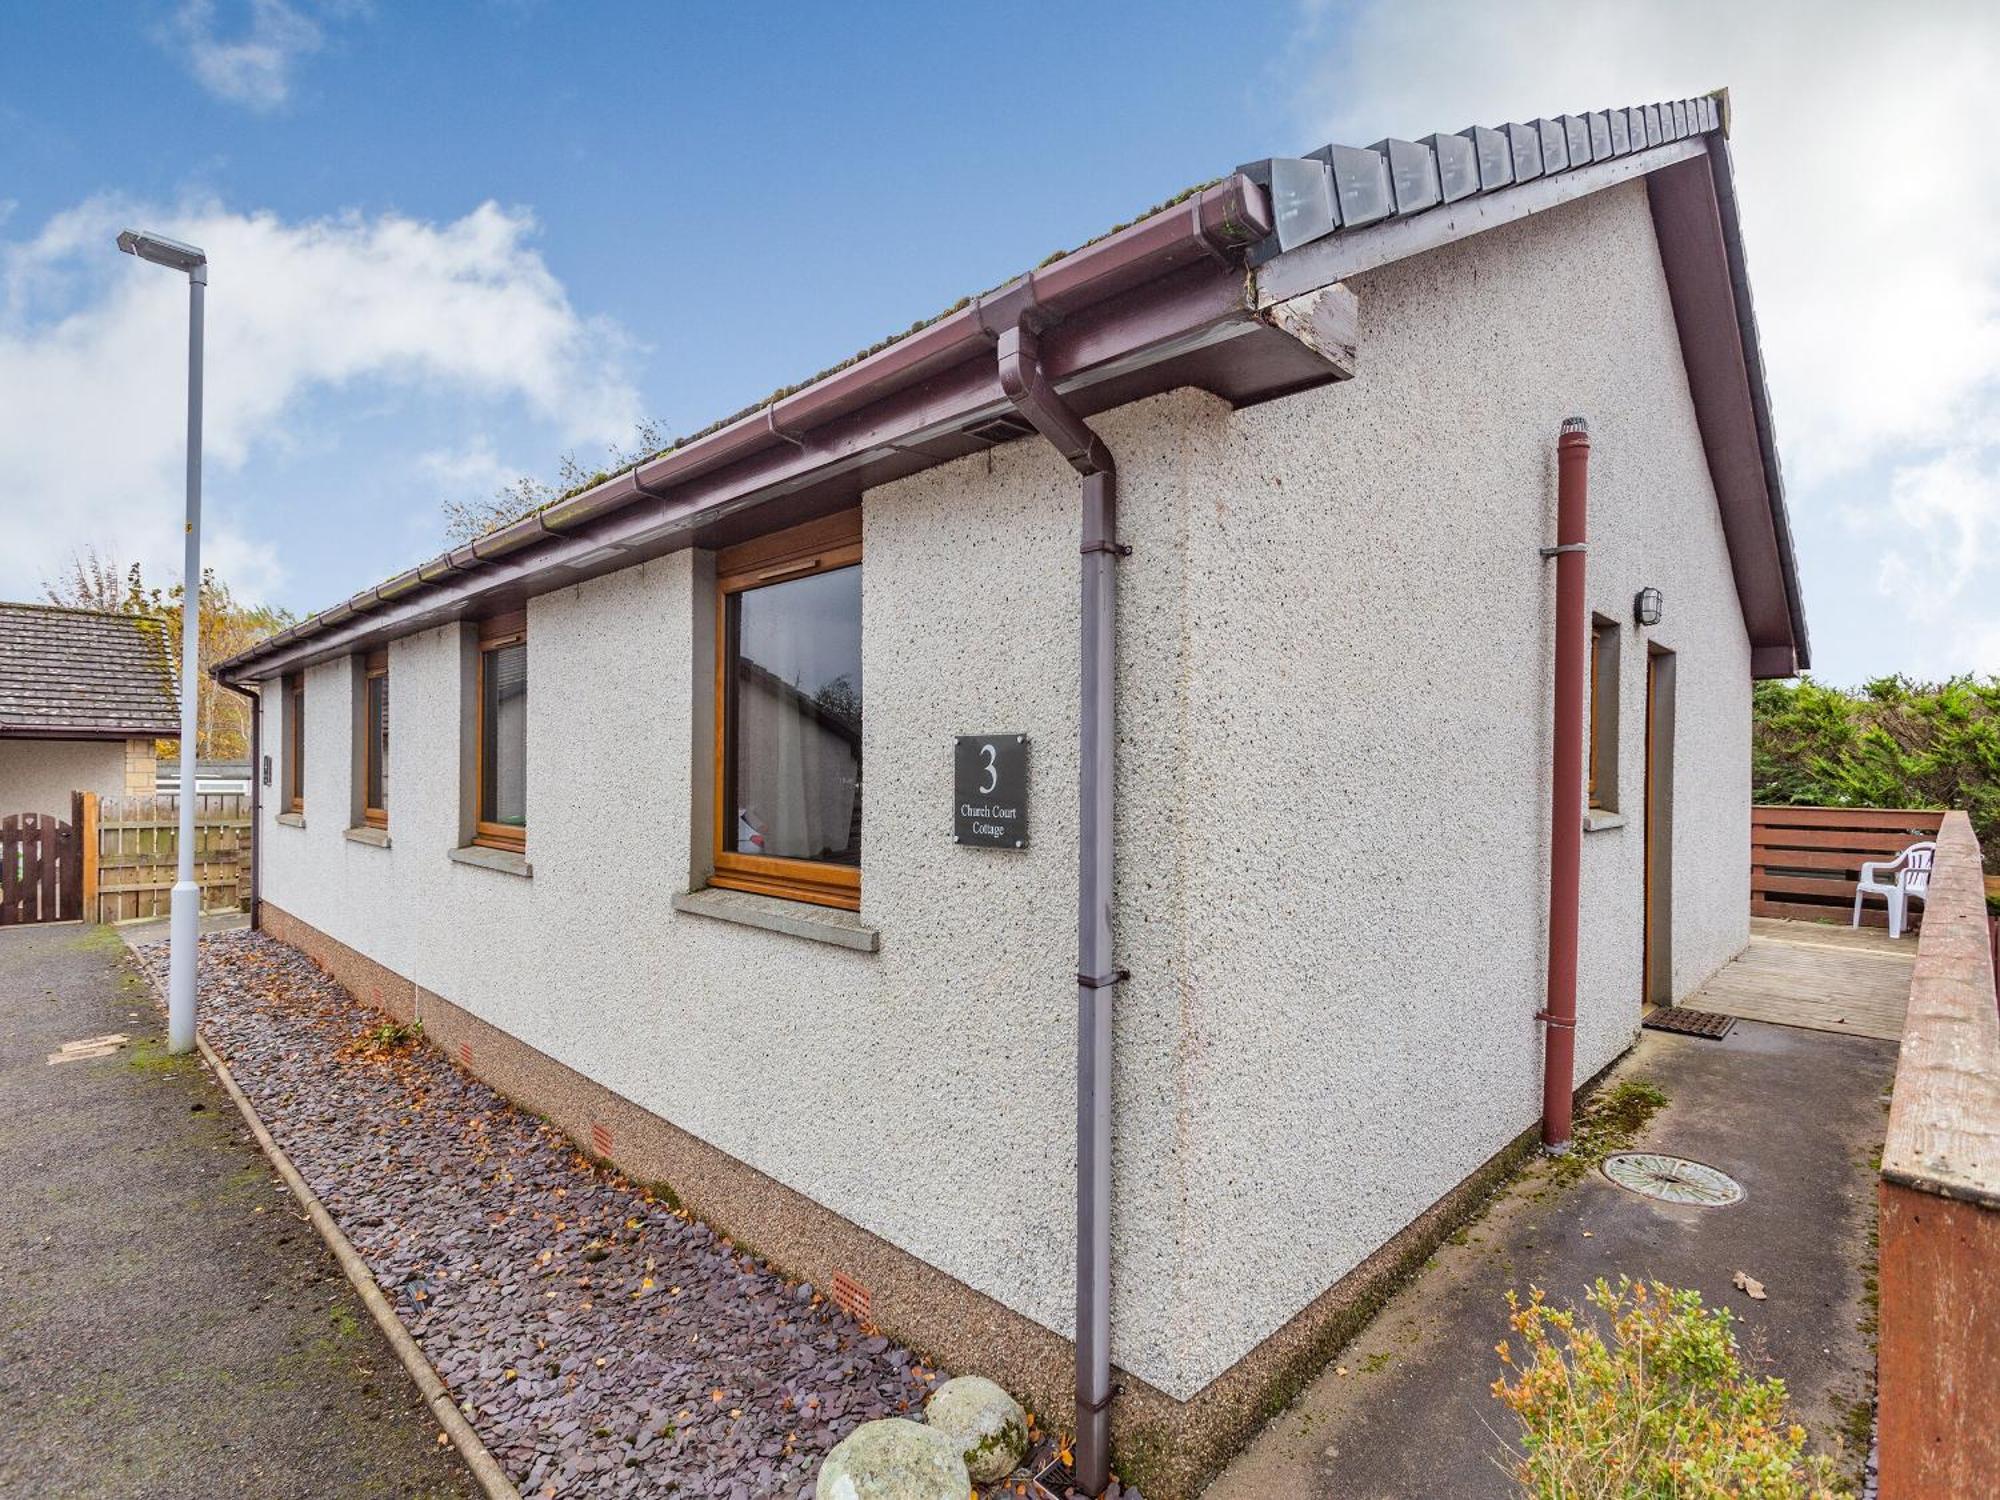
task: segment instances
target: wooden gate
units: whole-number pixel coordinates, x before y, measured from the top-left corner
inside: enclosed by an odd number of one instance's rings
[[[0,926],[77,919],[81,914],[81,861],[74,826],[49,814],[26,812],[0,816]]]

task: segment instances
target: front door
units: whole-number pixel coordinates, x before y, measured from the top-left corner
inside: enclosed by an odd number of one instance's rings
[[[1645,721],[1643,955],[1642,1002],[1645,1007],[1670,1005],[1674,1002],[1672,963],[1672,852],[1675,655],[1669,651],[1650,647],[1647,662]]]

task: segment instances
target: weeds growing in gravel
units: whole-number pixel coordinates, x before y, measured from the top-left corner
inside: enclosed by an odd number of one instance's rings
[[[367,1030],[360,1041],[364,1050],[380,1053],[411,1050],[423,1039],[423,1028],[421,1020],[413,1020],[406,1023],[384,1022]]]
[[[1610,1156],[1630,1149],[1651,1117],[1668,1102],[1666,1094],[1656,1085],[1644,1079],[1626,1079],[1589,1097],[1575,1119],[1571,1150],[1566,1155],[1550,1159],[1551,1186],[1561,1189],[1577,1181]]]
[[[1727,1309],[1706,1309],[1697,1292],[1621,1277],[1615,1288],[1601,1277],[1587,1297],[1588,1308],[1551,1308],[1536,1288],[1525,1302],[1509,1291],[1510,1326],[1523,1345],[1518,1353],[1506,1340],[1495,1346],[1506,1372],[1491,1389],[1522,1422],[1518,1446],[1507,1447],[1505,1465],[1526,1498],[1552,1500],[1834,1500],[1851,1495],[1829,1458],[1804,1454],[1805,1430],[1790,1418],[1784,1381],[1745,1374]],[[1597,1314],[1610,1325],[1609,1341],[1599,1330]]]

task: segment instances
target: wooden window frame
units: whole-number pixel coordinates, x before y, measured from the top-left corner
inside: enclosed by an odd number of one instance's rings
[[[473,845],[524,854],[527,840],[527,824],[515,825],[493,822],[485,818],[486,705],[487,663],[491,653],[505,647],[526,643],[526,613],[523,609],[485,619],[480,625],[478,648],[478,676],[476,686],[477,721],[473,797],[474,827]]]
[[[285,676],[287,742],[285,772],[285,807],[288,812],[302,815],[304,811],[303,779],[304,721],[305,688],[303,671],[295,671]]]
[[[363,726],[364,742],[362,793],[364,825],[386,830],[388,823],[387,806],[377,807],[368,802],[370,789],[379,779],[386,790],[386,768],[377,764],[381,750],[381,737],[374,719],[374,684],[379,680],[383,683],[384,705],[386,710],[388,655],[386,648],[377,648],[366,655],[363,676]]]
[[[1587,778],[1587,806],[1590,811],[1612,813],[1618,811],[1619,789],[1620,658],[1622,651],[1622,630],[1617,621],[1595,613],[1590,618],[1588,731],[1586,764]]]
[[[713,752],[714,814],[711,885],[858,912],[861,893],[860,866],[741,853],[727,847],[727,833],[736,823],[728,806],[728,686],[731,651],[728,607],[733,596],[764,586],[862,563],[861,511],[857,508],[725,548],[716,554],[715,729]]]

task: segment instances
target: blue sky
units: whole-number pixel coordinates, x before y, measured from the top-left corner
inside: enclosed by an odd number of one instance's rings
[[[592,460],[643,416],[688,431],[1241,160],[1313,146],[1732,87],[1751,252],[1822,675],[1845,682],[1879,671],[2000,670],[2000,322],[1995,309],[1996,180],[1969,129],[1900,201],[1858,214],[1856,143],[1909,166],[1911,126],[1978,123],[1997,30],[1971,6],[1885,32],[1865,6],[1802,31],[1795,5],[1744,21],[1731,6],[1636,8],[1579,28],[1543,0],[1508,10],[1436,4],[735,6],[271,0],[13,5],[0,22],[0,403],[0,597],[32,597],[73,547],[89,544],[171,574],[178,556],[180,284],[111,251],[110,236],[129,219],[202,240],[212,250],[210,518],[215,560],[243,591],[309,611],[438,550],[444,498],[477,498],[523,472],[548,479],[566,449]],[[1893,93],[1903,54],[1928,54],[1923,92]],[[1921,284],[1885,306],[1885,255]],[[1906,128],[1837,139],[1893,111]]]

